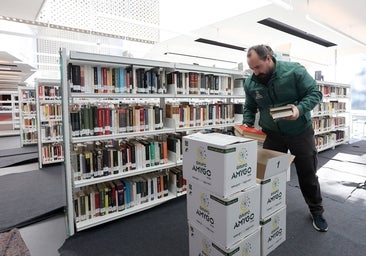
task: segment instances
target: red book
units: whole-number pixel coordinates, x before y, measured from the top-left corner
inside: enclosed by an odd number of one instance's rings
[[[101,68],[102,72],[102,80],[103,92],[106,93],[108,92],[108,68],[104,67]]]
[[[241,136],[257,140],[262,143],[264,142],[266,135],[264,132],[258,129],[252,127],[248,127],[243,125],[235,125],[235,133],[237,136]]]
[[[84,66],[81,66],[80,69],[80,80],[81,92],[85,92],[85,70]]]
[[[104,134],[111,134],[111,108],[110,110],[107,106],[105,109],[104,107],[104,132],[105,130]]]
[[[168,163],[168,153],[167,140],[165,139],[164,138],[162,142],[163,148],[163,157],[164,163]]]
[[[38,88],[39,98],[41,100],[43,100],[45,95],[44,94],[44,87],[43,86],[39,86]]]
[[[97,133],[95,134],[99,135],[103,135],[103,130],[104,124],[103,126],[104,120],[104,108],[100,107],[98,107],[97,112]]]
[[[100,195],[98,189],[95,189],[94,199],[95,201],[95,208],[94,217],[96,217],[100,216]]]
[[[145,129],[145,117],[144,108],[142,105],[140,108],[140,131],[144,131]]]
[[[160,176],[155,177],[157,178],[157,192],[158,198],[161,198],[163,193],[162,189],[161,178]]]

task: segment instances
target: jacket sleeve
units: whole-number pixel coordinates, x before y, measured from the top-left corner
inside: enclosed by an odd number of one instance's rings
[[[296,81],[297,81],[296,85],[299,98],[297,105],[298,111],[299,109],[299,114],[300,116],[306,113],[307,112],[309,112],[321,101],[322,97],[322,93],[319,91],[318,86],[316,82],[309,74],[304,67],[300,65],[296,71]]]
[[[247,124],[249,126],[254,126],[255,119],[255,115],[257,111],[257,104],[254,98],[250,95],[249,91],[248,87],[249,89],[250,78],[247,78],[244,84],[245,97],[245,101],[243,113],[243,124]]]

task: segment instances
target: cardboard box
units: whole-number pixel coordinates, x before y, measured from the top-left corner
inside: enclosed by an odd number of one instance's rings
[[[183,137],[183,174],[185,179],[196,183],[219,196],[224,198],[251,186],[255,185],[256,181],[257,151],[257,142],[253,140],[239,137],[216,133],[205,134],[197,133]]]
[[[262,219],[284,206],[285,206],[286,202],[286,173],[294,157],[290,154],[261,148],[258,149],[257,172],[257,182],[261,187],[261,203],[260,218]]]
[[[263,180],[258,180],[258,184],[260,185],[260,219],[263,219],[279,209],[286,205],[286,172],[282,172]]]
[[[292,161],[294,157],[290,154],[279,152],[277,151],[260,148],[259,148],[257,152],[257,179],[263,180],[282,172],[286,172]]]
[[[261,221],[261,255],[264,256],[268,255],[272,251],[276,248],[286,240],[286,207],[284,207],[274,213]]]
[[[259,227],[260,195],[259,186],[257,185],[237,193],[228,198],[223,199],[218,197],[202,187],[189,181],[187,192],[187,215],[189,222],[196,226],[212,240],[224,247],[229,247],[240,240],[243,237],[251,233],[255,229]]]
[[[229,255],[232,256],[244,256],[248,255],[253,256],[260,256],[260,228],[255,229],[253,232],[243,238],[238,242],[229,248],[223,247],[219,245],[214,241],[209,238],[198,228],[191,224],[189,224],[189,255],[194,256],[204,255],[217,256]]]

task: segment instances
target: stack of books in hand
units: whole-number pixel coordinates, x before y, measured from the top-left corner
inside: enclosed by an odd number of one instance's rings
[[[291,105],[286,105],[284,106],[272,108],[270,110],[270,114],[274,120],[283,118],[288,117],[293,115],[293,113]]]

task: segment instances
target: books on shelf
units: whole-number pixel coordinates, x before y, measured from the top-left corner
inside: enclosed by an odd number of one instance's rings
[[[82,180],[101,177],[137,170],[139,170],[169,163],[168,162],[171,148],[169,146],[167,134],[160,134],[149,137],[141,137],[128,140],[124,139],[103,141],[80,143],[74,146],[74,153],[73,158],[74,180]]]
[[[179,194],[187,191],[187,183],[186,179],[183,178],[183,175],[182,166],[178,166],[169,169],[169,190],[172,194],[176,195],[180,195]]]
[[[168,102],[165,106],[165,118],[173,120],[172,125],[174,128],[191,127],[196,127],[212,125],[221,124],[230,124],[234,122],[235,118],[234,107],[234,103],[226,103],[219,101],[214,103],[202,102],[197,103],[179,102]]]
[[[72,131],[72,137],[91,136],[97,136],[130,132],[151,131],[163,129],[163,109],[160,107],[155,105],[123,104],[116,104],[98,103],[96,104],[88,104],[74,105],[70,112],[70,119]]]
[[[73,210],[73,216],[68,216],[73,223],[67,223],[73,234],[75,221],[77,230],[100,224],[142,210],[183,194],[187,188],[182,173],[182,138],[187,131],[202,130],[210,126],[219,128],[232,126],[235,119],[234,105],[226,95],[233,95],[234,79],[242,76],[240,72],[209,67],[207,68],[148,60],[130,59],[124,57],[96,55],[77,52],[71,52],[69,58],[63,50],[63,66],[64,76],[62,90],[66,97],[63,101],[63,111],[68,107],[65,119],[69,120],[69,127],[64,126],[65,150],[70,157],[65,163],[67,174],[72,185],[69,192],[68,203]],[[44,128],[44,133],[50,134],[57,133],[52,127]],[[201,100],[204,96],[195,95],[214,95]],[[53,113],[52,109],[44,110]]]
[[[62,119],[63,112],[62,107],[62,92],[60,82],[59,80],[46,80],[40,79],[36,81],[37,87],[36,91],[37,99],[38,134],[39,154],[39,165],[41,169],[43,165],[56,163],[64,161],[63,136],[64,138]]]
[[[18,95],[19,103],[19,114],[21,142],[21,146],[33,144],[36,144],[38,140],[37,131],[37,121],[36,92],[33,87],[24,87],[26,88],[19,87],[19,97]]]
[[[293,115],[293,113],[291,105],[285,105],[285,106],[270,108],[270,114],[274,120],[279,119],[289,117]]]
[[[74,192],[73,199],[74,203],[75,221],[78,223],[90,219],[97,218],[101,216],[108,215],[117,212],[122,212],[133,207],[162,198],[167,197],[170,192],[168,187],[172,185],[169,182],[169,170],[163,170],[155,172],[131,177],[123,179],[119,179],[111,181],[86,186]],[[180,189],[183,191],[183,182],[178,178],[177,183]]]
[[[179,94],[191,94],[195,95],[199,94],[216,95],[232,95],[234,92],[234,80],[230,75],[220,74],[222,75],[188,71],[172,71],[166,68],[148,67],[135,66],[127,64],[116,66],[86,65],[81,65],[74,63],[69,63],[68,70],[68,78],[71,92],[76,93],[96,93],[100,94],[107,93],[146,94],[164,94],[168,93]]]
[[[155,93],[162,94],[166,93],[165,74],[165,70],[158,68],[149,68],[135,67],[132,65],[111,66],[91,65],[81,65],[69,63],[68,70],[68,76],[71,92],[80,93],[95,93],[99,94],[108,93]]]

